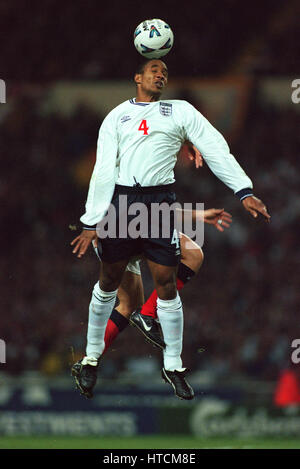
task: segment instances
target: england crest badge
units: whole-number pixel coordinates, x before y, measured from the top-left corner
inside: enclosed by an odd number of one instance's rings
[[[159,106],[160,112],[163,116],[171,116],[172,114],[172,104],[163,102],[160,102],[160,108]]]

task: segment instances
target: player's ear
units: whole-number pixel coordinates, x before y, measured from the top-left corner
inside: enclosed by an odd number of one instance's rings
[[[141,83],[142,74],[135,74],[134,79],[134,80],[136,84],[136,85]]]

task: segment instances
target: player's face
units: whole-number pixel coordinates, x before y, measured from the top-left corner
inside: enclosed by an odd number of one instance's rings
[[[168,81],[168,70],[166,65],[163,61],[159,60],[150,60],[145,67],[143,73],[136,75],[136,82],[142,86],[140,88],[142,92],[150,95],[152,94],[157,95],[161,94]]]

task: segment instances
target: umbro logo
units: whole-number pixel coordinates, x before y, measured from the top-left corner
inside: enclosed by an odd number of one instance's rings
[[[127,115],[123,116],[121,119],[121,123],[123,123],[131,119],[131,117]]]

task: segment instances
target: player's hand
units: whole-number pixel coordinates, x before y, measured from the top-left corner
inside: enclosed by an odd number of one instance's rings
[[[217,230],[223,232],[225,228],[229,228],[232,221],[232,217],[230,213],[227,212],[223,209],[216,209],[212,209],[204,210],[205,211],[199,210],[193,210],[193,220],[199,220],[208,224],[211,224],[215,226]]]
[[[269,222],[271,217],[269,214],[265,205],[261,200],[254,196],[250,196],[245,198],[242,202],[245,209],[255,218],[257,218],[259,213],[263,215],[265,219]]]
[[[216,209],[212,209],[204,210],[203,214],[204,216],[204,222],[215,226],[217,230],[223,232],[225,228],[229,228],[232,221],[232,217],[230,213],[227,212],[223,209]]]
[[[188,150],[188,157],[190,160],[194,160],[196,168],[198,169],[198,168],[203,166],[203,159],[201,154],[197,148],[190,142],[187,141],[186,143]]]
[[[83,230],[81,234],[78,236],[70,243],[74,248],[72,252],[77,255],[78,258],[81,258],[86,252],[89,246],[93,240],[97,240],[97,237],[96,230]]]

